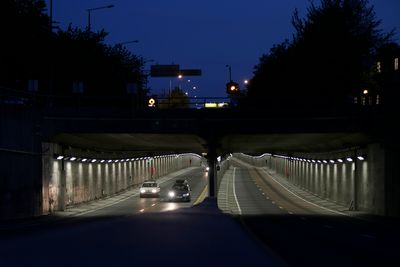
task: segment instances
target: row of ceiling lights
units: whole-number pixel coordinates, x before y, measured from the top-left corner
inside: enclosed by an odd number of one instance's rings
[[[54,155],[55,159],[60,160],[66,160],[74,162],[93,163],[110,163],[127,162],[156,159],[161,158],[173,157],[177,157],[180,155],[176,154],[172,154],[174,155],[168,155],[149,157],[132,158],[116,159],[99,159],[81,158],[72,156]]]
[[[264,154],[258,157],[269,156],[276,157],[286,159],[299,161],[313,163],[326,163],[324,164],[331,163],[335,163],[352,162],[356,160],[364,161],[366,158],[366,156],[360,155],[356,157],[350,157],[334,159],[317,159],[307,159],[303,158],[291,157],[280,155],[266,154]]]

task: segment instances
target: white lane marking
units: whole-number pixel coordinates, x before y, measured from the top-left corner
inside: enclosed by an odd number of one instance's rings
[[[153,204],[151,206],[153,207],[157,204]]]
[[[272,175],[271,175],[264,170],[262,171],[267,174],[271,177],[271,179],[277,183],[283,188],[291,194],[302,200],[306,202],[322,209],[324,209],[333,213],[339,214],[341,215],[348,216],[348,215],[343,213],[326,208],[313,203],[309,201],[308,201],[289,190],[279,182],[272,177]]]
[[[239,215],[243,214],[242,213],[240,206],[238,202],[238,201],[235,188],[235,175],[236,167],[234,167],[233,174],[233,189],[234,197],[236,202],[237,208],[238,206]]]
[[[229,210],[229,178],[227,175],[226,180],[227,180],[226,183],[226,203],[228,207]]]

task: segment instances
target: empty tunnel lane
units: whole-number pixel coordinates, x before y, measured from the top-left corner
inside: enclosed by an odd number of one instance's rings
[[[321,205],[322,200],[315,203],[298,195],[285,186],[285,184],[265,167],[255,167],[233,157],[230,161],[230,167],[223,176],[218,194],[219,198],[219,206],[224,212],[236,215],[243,226],[252,236],[270,248],[292,266],[379,266],[397,266],[400,262],[398,257],[400,232],[397,226],[399,222],[398,219],[392,219],[376,217],[354,217],[337,210]]]

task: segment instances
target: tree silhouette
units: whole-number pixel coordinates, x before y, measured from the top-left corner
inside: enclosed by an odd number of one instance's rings
[[[122,96],[127,94],[127,85],[131,84],[135,89],[136,94],[145,100],[147,76],[144,72],[144,61],[142,57],[132,54],[121,44],[109,45],[104,42],[107,34],[104,30],[97,32],[85,30],[70,26],[67,30],[52,31],[49,18],[46,14],[46,6],[43,0],[1,0],[0,5],[0,31],[2,35],[2,42],[0,42],[0,86],[27,90],[28,80],[39,80],[41,92],[62,95],[73,93],[73,84],[77,82],[82,86],[81,94],[95,96],[101,95],[114,96]]]
[[[46,54],[49,48],[51,37],[50,24],[49,17],[45,14],[46,8],[44,1],[40,0],[21,0],[17,1],[9,0],[4,0],[0,2],[0,31],[2,35],[2,40],[0,43],[0,67],[1,77],[4,82],[12,80],[22,79],[26,79],[30,77],[39,77],[46,73],[50,67],[47,60]]]
[[[337,107],[351,102],[354,96],[371,81],[370,72],[373,66],[376,50],[390,39],[391,33],[385,34],[379,30],[380,21],[376,19],[373,7],[368,5],[368,0],[321,0],[320,5],[316,5],[312,2],[309,8],[305,19],[300,18],[296,10],[293,15],[292,22],[295,29],[293,40],[274,46],[267,55],[262,56],[259,63],[255,68],[254,77],[249,88],[249,96],[254,99],[267,98],[273,98],[288,105],[303,105],[307,106],[314,105]]]

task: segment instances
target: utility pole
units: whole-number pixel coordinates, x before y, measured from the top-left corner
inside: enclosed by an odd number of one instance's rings
[[[232,82],[232,80],[231,75],[232,77],[231,72],[231,66],[230,65],[226,65],[227,68],[228,66],[229,76],[229,81]]]
[[[50,21],[50,29],[52,32],[53,22],[53,0],[50,0],[50,15],[49,13]]]

